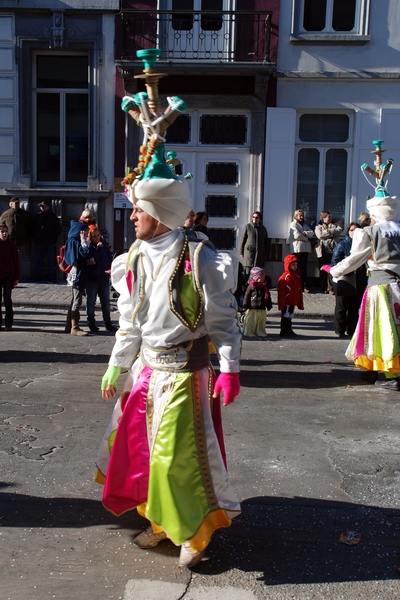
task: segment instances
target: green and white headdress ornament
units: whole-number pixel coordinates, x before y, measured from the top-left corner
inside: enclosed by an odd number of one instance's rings
[[[365,177],[367,172],[376,180],[374,185],[366,178],[369,184],[375,188],[375,192],[374,197],[368,199],[366,205],[370,215],[378,221],[391,221],[397,219],[398,209],[398,198],[389,194],[386,187],[387,183],[383,180],[386,175],[389,176],[393,165],[393,159],[388,159],[386,163],[382,163],[382,154],[384,151],[381,147],[385,140],[374,140],[375,150],[371,151],[376,157],[374,162],[375,168],[374,170],[365,163],[361,167]]]
[[[168,97],[168,108],[161,113],[158,91],[158,81],[167,74],[154,72],[154,67],[157,56],[161,53],[159,48],[150,49],[137,51],[137,56],[143,59],[144,65],[144,73],[134,77],[144,79],[147,92],[139,92],[133,97],[127,96],[123,98],[121,106],[124,111],[134,118],[138,125],[142,126],[144,135],[141,147],[138,165],[128,172],[122,183],[126,186],[129,199],[147,213],[171,229],[182,226],[191,206],[188,182],[178,177],[172,167],[164,160],[165,131],[186,108],[186,103],[177,96]]]

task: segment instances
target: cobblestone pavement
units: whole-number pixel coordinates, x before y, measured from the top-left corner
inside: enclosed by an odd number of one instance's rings
[[[68,308],[71,298],[71,289],[65,284],[34,283],[22,282],[13,290],[13,303],[16,308],[28,307],[43,308]],[[335,301],[334,296],[313,292],[309,294],[304,294],[305,311],[300,315],[304,318],[324,318],[332,321]],[[272,317],[280,315],[277,309],[276,289],[271,291],[273,303],[273,308],[268,315]]]

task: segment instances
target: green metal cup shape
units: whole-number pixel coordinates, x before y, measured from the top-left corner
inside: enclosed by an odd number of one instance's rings
[[[157,57],[159,57],[161,53],[161,48],[150,48],[148,49],[143,49],[136,52],[137,57],[142,59],[144,66],[145,70],[153,70]]]

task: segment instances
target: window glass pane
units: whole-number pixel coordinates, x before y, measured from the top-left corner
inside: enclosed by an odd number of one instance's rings
[[[300,116],[299,133],[299,137],[302,142],[331,142],[342,143],[348,141],[349,131],[349,119],[348,115],[342,114],[305,114]]]
[[[326,14],[326,0],[304,0],[304,4],[303,27],[305,31],[320,31],[324,30],[325,26]]]
[[[343,227],[345,210],[346,179],[347,169],[347,152],[343,149],[332,149],[327,152],[326,157],[325,177],[324,200],[324,209],[329,210],[332,214],[332,219]]]
[[[224,195],[207,195],[205,201],[205,211],[209,216],[214,217],[227,217],[232,218],[236,217],[237,213],[237,200],[236,196]]]
[[[355,20],[356,0],[334,0],[333,12],[332,27],[334,31],[350,31],[354,29]]]
[[[193,29],[193,15],[184,13],[180,14],[172,14],[172,28],[175,30],[183,30],[187,31]],[[193,0],[172,0],[172,11],[187,10],[194,10],[193,4]]]
[[[66,94],[66,153],[66,182],[83,182],[87,180],[88,172],[88,96],[85,94]]]
[[[218,10],[222,11],[222,0],[202,0],[201,7],[202,11],[201,18],[201,29],[208,31],[219,31],[222,27],[222,15],[216,14],[206,14],[206,10]]]
[[[235,249],[235,245],[236,237],[234,229],[222,228],[212,228],[208,227],[207,234],[209,238],[214,244],[218,249],[232,250]]]
[[[200,142],[203,144],[217,144],[242,145],[246,143],[247,131],[247,118],[243,115],[203,115],[200,120]]]
[[[88,60],[87,56],[47,56],[39,55],[37,58],[37,87],[52,88],[77,88],[88,89]]]
[[[318,149],[300,149],[298,156],[297,185],[296,202],[296,208],[304,210],[306,222],[313,228],[317,221],[318,182],[319,178],[319,167],[320,157]]]
[[[236,163],[216,162],[211,162],[207,164],[206,171],[206,182],[209,184],[235,185],[238,180],[238,166]]]
[[[60,182],[60,99],[59,94],[47,94],[37,94],[37,177],[38,181],[49,182]]]
[[[190,142],[191,124],[190,115],[180,115],[173,123],[168,129],[166,133],[167,143],[187,144]]]

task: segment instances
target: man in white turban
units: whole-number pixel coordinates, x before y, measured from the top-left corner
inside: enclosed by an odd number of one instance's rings
[[[367,262],[369,274],[369,280],[361,305],[357,327],[346,352],[347,359],[354,361],[356,367],[364,367],[363,379],[383,389],[400,391],[400,225],[397,219],[398,213],[398,198],[390,196],[383,185],[377,185],[375,196],[367,201],[367,208],[371,217],[371,225],[354,231],[351,254],[329,270],[334,279],[352,272]],[[382,380],[378,379],[378,371],[382,371],[386,377]]]
[[[136,538],[134,543],[141,548],[152,548],[166,538],[181,546],[179,566],[190,567],[200,561],[214,530],[231,525],[231,519],[240,512],[240,504],[231,487],[227,473],[221,421],[220,392],[225,405],[231,403],[239,392],[239,366],[241,338],[236,315],[236,303],[231,291],[236,288],[237,262],[230,254],[216,251],[209,241],[183,230],[182,226],[191,207],[187,181],[180,180],[162,160],[162,148],[160,144],[144,174],[132,187],[134,204],[131,220],[135,225],[136,241],[127,253],[114,260],[112,268],[112,284],[119,294],[120,325],[107,370],[102,382],[102,396],[107,399],[115,395],[117,379],[123,368],[129,371],[99,452],[97,481],[104,484],[103,505],[117,516],[133,508],[150,521],[150,526]],[[220,365],[220,373],[217,380],[210,364],[208,346],[209,338],[216,347]]]

